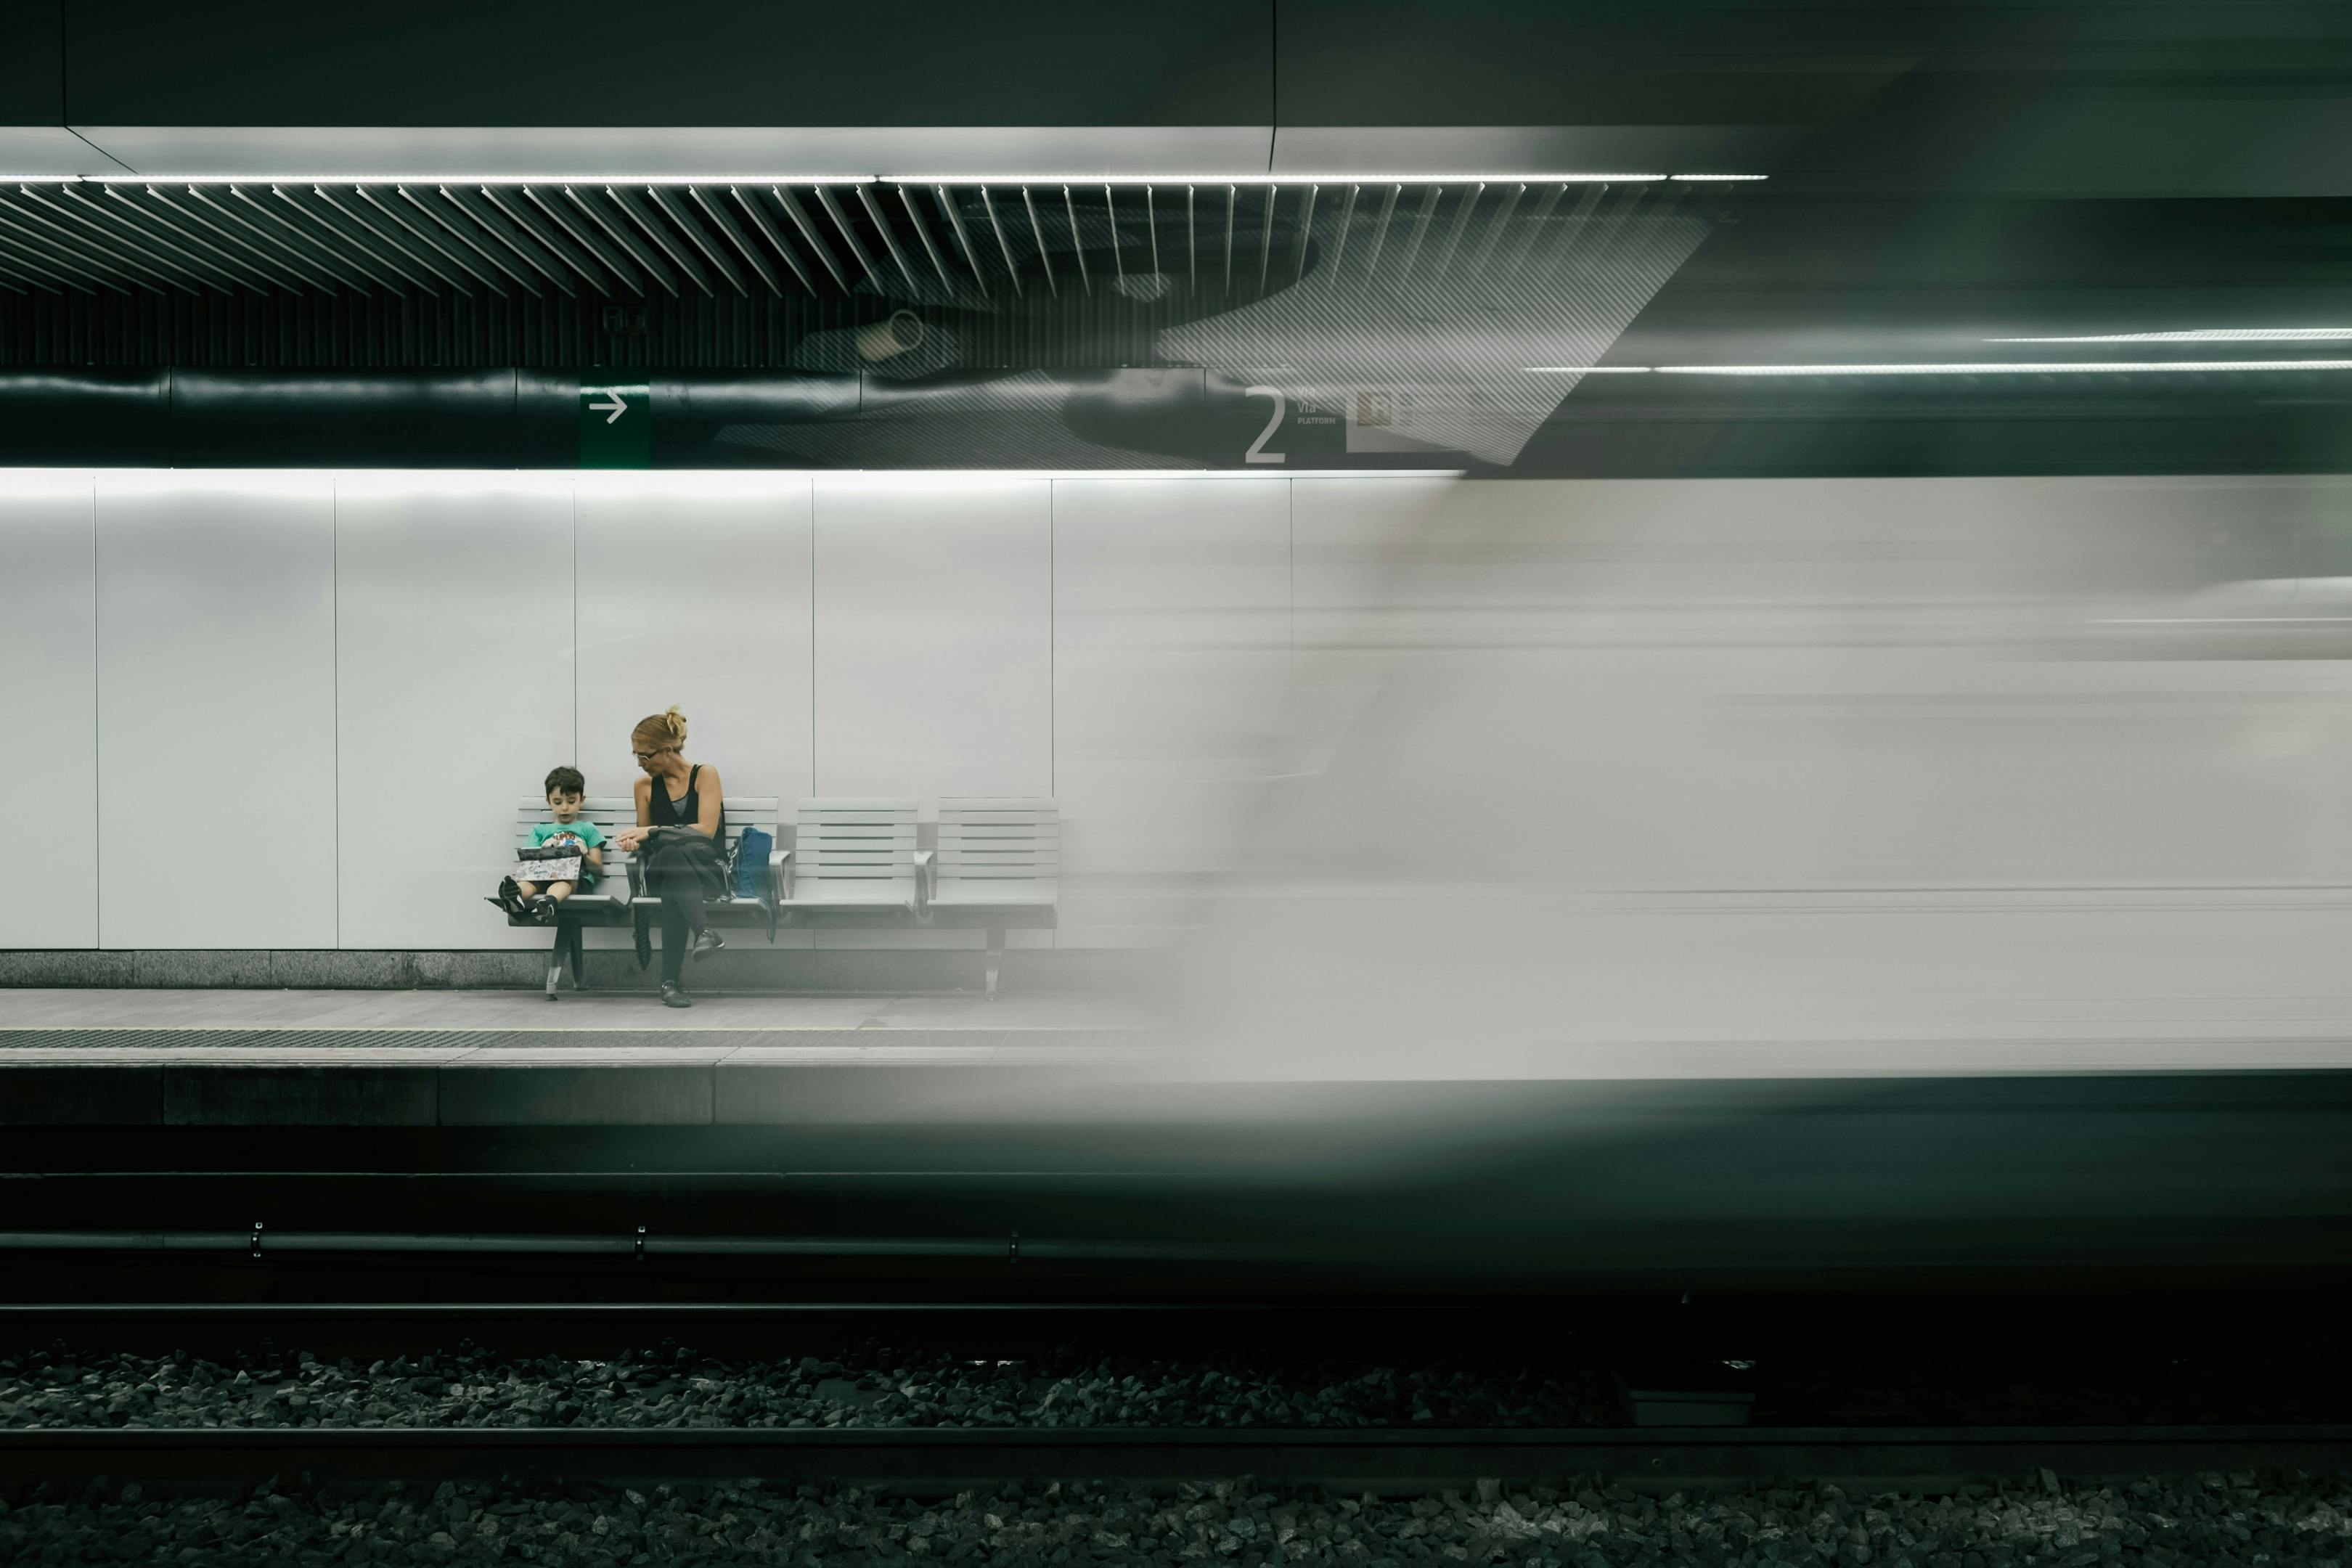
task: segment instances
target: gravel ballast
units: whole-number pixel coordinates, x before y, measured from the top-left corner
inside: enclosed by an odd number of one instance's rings
[[[667,1345],[610,1357],[499,1354],[474,1345],[365,1359],[279,1350],[266,1342],[235,1356],[153,1355],[62,1346],[0,1358],[0,1428],[568,1426],[756,1428],[1059,1427],[1224,1426],[1293,1428],[1612,1426],[1630,1419],[1612,1374],[1559,1353],[1547,1365],[1518,1367],[1412,1354],[1384,1364],[1363,1355],[1307,1355],[1262,1345],[1148,1356],[1078,1345],[1009,1359],[867,1344],[819,1356],[713,1356]],[[2126,1363],[2046,1373],[2014,1365],[1999,1374],[1927,1357],[1903,1366],[1795,1364],[1757,1380],[1753,1420],[1760,1426],[2185,1425],[2340,1421],[2352,1398],[2341,1371],[2305,1363],[2276,1367]]]
[[[452,1352],[368,1361],[258,1353],[226,1362],[53,1349],[0,1361],[0,1427],[608,1426],[627,1427],[1252,1426],[1322,1427],[1612,1425],[1622,1417],[1610,1383],[1601,1373],[1478,1371],[1438,1362],[1400,1367],[1293,1363],[1237,1354],[1171,1362],[1072,1352],[1012,1361],[873,1348],[840,1358],[719,1359],[672,1347],[606,1360],[499,1356],[467,1345]]]
[[[1154,1490],[1056,1485],[926,1500],[814,1487],[765,1489],[756,1483],[677,1488],[390,1486],[362,1497],[264,1488],[231,1496],[152,1497],[96,1482],[81,1494],[0,1505],[0,1560],[17,1564],[129,1561],[189,1564],[490,1563],[617,1565],[722,1563],[864,1564],[915,1559],[1003,1563],[1510,1563],[1546,1568],[1615,1568],[1621,1564],[1885,1564],[1891,1568],[2087,1568],[2093,1564],[2236,1568],[2274,1563],[2344,1563],[2352,1550],[2352,1491],[2345,1480],[2234,1477],[2077,1488],[2044,1473],[2019,1483],[1979,1485],[1946,1497],[1849,1496],[1832,1485],[1651,1498],[1623,1488],[1576,1484],[1510,1491],[1488,1480],[1468,1493],[1382,1499],[1255,1489],[1246,1480]]]

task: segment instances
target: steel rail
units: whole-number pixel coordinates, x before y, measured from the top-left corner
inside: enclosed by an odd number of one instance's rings
[[[2197,1426],[1762,1427],[1236,1429],[1118,1427],[803,1428],[653,1427],[51,1427],[0,1430],[0,1477],[14,1482],[240,1482],[306,1472],[313,1482],[556,1475],[576,1479],[806,1479],[923,1492],[1031,1480],[1162,1482],[1235,1477],[1374,1491],[1427,1491],[1495,1478],[1507,1482],[1577,1475],[1674,1487],[1802,1479],[1929,1490],[1976,1477],[2049,1470],[2073,1479],[2278,1468],[2328,1472],[2352,1467],[2352,1425]]]
[[[1295,1249],[1275,1243],[1134,1241],[1109,1237],[1026,1237],[1018,1233],[957,1237],[734,1236],[619,1231],[560,1233],[338,1232],[268,1228],[257,1223],[247,1230],[117,1230],[75,1229],[0,1231],[0,1254],[244,1254],[257,1259],[292,1254],[429,1254],[510,1256],[811,1258],[1079,1262],[1162,1261],[1274,1263],[1294,1255]]]

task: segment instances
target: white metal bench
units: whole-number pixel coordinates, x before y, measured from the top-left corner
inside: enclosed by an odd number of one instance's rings
[[[608,841],[603,847],[604,878],[591,888],[583,887],[560,903],[544,986],[548,999],[553,1001],[567,957],[571,964],[575,990],[583,984],[583,931],[586,926],[618,924],[624,921],[629,900],[628,856],[609,843],[611,837],[635,822],[635,807],[631,797],[594,796],[583,799],[582,816],[604,832]],[[529,847],[533,826],[552,819],[544,795],[521,797],[517,810],[515,840],[517,848]],[[509,926],[536,926],[539,922],[522,917],[509,917]],[[507,873],[524,880],[524,869],[519,863]]]
[[[793,846],[785,858],[780,906],[788,923],[808,925],[914,923],[920,916],[923,890],[922,879],[932,856],[917,848],[917,805],[913,799],[817,797],[798,802]]]
[[[1059,810],[1055,800],[1038,797],[947,797],[940,801],[937,861],[924,891],[926,920],[936,924],[984,927],[987,931],[986,990],[995,994],[1007,928],[1048,929],[1056,924],[1059,868]]]

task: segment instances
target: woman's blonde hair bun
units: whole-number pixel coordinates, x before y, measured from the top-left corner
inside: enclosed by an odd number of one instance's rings
[[[681,748],[688,735],[688,721],[677,705],[672,705],[665,712],[650,716],[639,721],[631,731],[632,747],[649,752],[656,752]]]

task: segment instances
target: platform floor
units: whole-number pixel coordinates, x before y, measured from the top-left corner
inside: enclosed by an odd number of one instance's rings
[[[1134,1006],[1101,994],[1064,993],[986,998],[976,995],[731,995],[699,997],[692,1009],[665,1008],[648,995],[575,997],[550,1005],[540,993],[513,991],[0,989],[0,1061],[197,1058],[216,1065],[241,1058],[329,1065],[362,1060],[439,1064],[491,1054],[560,1052],[566,1060],[647,1055],[667,1062],[719,1060],[741,1052],[782,1049],[802,1059],[836,1050],[864,1056],[882,1047],[919,1055],[929,1048],[960,1045],[979,1059],[1019,1045],[1068,1047],[1106,1044],[1149,1028],[1151,1020]]]
[[[1286,1059],[1223,1058],[1209,1042],[1183,1042],[1132,996],[1105,990],[1000,994],[743,994],[700,996],[692,1009],[667,1009],[645,994],[574,996],[550,1005],[539,991],[0,988],[0,1065],[404,1066],[992,1063],[1123,1061],[1181,1078],[1294,1082],[1765,1079],[2352,1070],[2352,1037],[2324,1019],[2284,1020],[2228,1031],[2184,1018],[2125,1029],[2071,1027],[2063,1020],[1987,1021],[1946,1038],[1885,1038],[1856,1030],[1842,1037],[1776,1039],[1564,1041],[1540,1050],[1494,1051],[1477,1038],[1451,1038],[1409,1059],[1369,1060],[1328,1041]]]
[[[0,1126],[365,1126],[386,1127],[796,1124],[956,1116],[977,1098],[1026,1092],[1034,1079],[1123,1070],[1149,1053],[1149,1020],[1108,996],[1072,994],[1019,996],[715,996],[673,1010],[643,994],[546,1002],[537,992],[25,989],[0,989]]]

